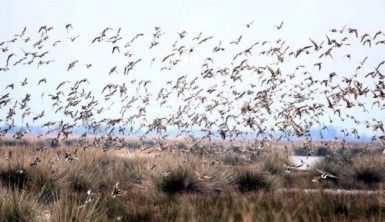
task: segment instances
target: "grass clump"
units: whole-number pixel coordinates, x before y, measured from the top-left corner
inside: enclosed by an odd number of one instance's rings
[[[114,198],[110,196],[105,197],[101,202],[101,206],[104,208],[104,213],[109,220],[110,221],[154,221],[156,216],[159,215],[158,209],[154,208],[157,204],[157,198],[150,198],[140,193],[136,193],[135,198],[129,197],[124,197]],[[167,201],[164,206],[162,207],[166,207],[166,206]],[[160,220],[159,218],[156,220]]]
[[[277,152],[273,152],[273,153],[261,155],[260,159],[262,163],[262,170],[274,175],[281,175],[285,173],[284,171],[283,164],[289,164],[289,161],[287,157],[281,153]]]
[[[269,190],[273,189],[273,182],[271,178],[264,172],[260,171],[253,171],[249,169],[244,169],[239,171],[237,176],[236,183],[236,184],[241,192],[247,192],[263,190]]]
[[[367,188],[374,188],[385,181],[385,159],[380,156],[369,155],[367,156],[362,156],[358,157],[353,160],[353,165],[348,168],[347,177],[351,178],[353,183],[358,185],[362,185]]]
[[[50,221],[60,222],[75,221],[108,221],[104,214],[104,213],[99,204],[99,200],[94,200],[96,201],[86,204],[80,203],[78,199],[74,197],[64,197],[53,205],[50,210]]]
[[[50,169],[46,168],[42,167],[43,168],[38,168],[28,169],[27,171],[30,176],[30,180],[29,189],[37,195],[37,200],[40,202],[48,203],[52,202],[59,197],[62,188],[58,180],[57,175],[53,175],[49,170]]]
[[[8,188],[17,189],[22,189],[27,187],[30,182],[30,176],[23,167],[16,165],[14,166],[7,166],[3,168],[0,169],[0,182],[1,186],[10,187]]]
[[[243,165],[245,164],[245,160],[240,156],[234,153],[227,153],[222,157],[222,161],[225,165],[236,166]]]
[[[140,169],[142,164],[141,160],[131,159],[124,159],[103,154],[94,154],[92,155],[81,155],[78,160],[72,162],[66,166],[62,173],[63,177],[62,178],[63,183],[65,183],[67,188],[71,191],[79,193],[84,193],[90,189],[96,192],[109,192],[112,187],[117,181],[121,181],[121,185],[129,186],[131,184],[139,184],[142,178]]]
[[[24,195],[20,194],[17,192],[13,192],[8,194],[3,195],[0,199],[0,220],[6,222],[11,222],[18,221],[16,222],[32,221],[36,218],[37,214],[37,205],[35,201],[31,199]]]
[[[38,201],[48,202],[52,202],[59,195],[61,188],[60,184],[58,182],[57,175],[52,172],[50,167],[47,165],[29,166],[21,161],[22,162],[9,162],[5,164],[0,165],[0,185],[5,188],[9,188],[12,190],[17,191],[21,190],[31,192],[36,196]]]
[[[171,195],[179,193],[200,193],[204,191],[204,186],[202,182],[198,178],[192,169],[188,167],[181,166],[173,168],[170,167],[169,169],[152,177],[153,182],[156,188],[166,194]]]

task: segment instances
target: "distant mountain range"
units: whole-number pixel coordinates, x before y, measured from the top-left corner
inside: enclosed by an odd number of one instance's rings
[[[329,126],[327,129],[322,131],[324,141],[325,140],[331,140],[335,138],[344,139],[347,141],[366,142],[371,141],[372,136],[370,135],[361,134],[359,139],[352,136],[345,136],[338,127]],[[72,129],[74,135],[80,135],[87,132],[87,135],[94,135],[98,136],[103,135],[103,129],[101,128],[98,133],[93,134],[89,132],[86,127],[82,126],[78,126]],[[37,135],[45,133],[47,131],[44,128],[35,126],[30,126],[28,134],[31,135]],[[311,128],[310,133],[311,137],[315,140],[321,140],[320,130],[317,128]],[[171,136],[177,136],[182,131],[175,128],[171,128],[164,132]],[[197,128],[198,129],[192,129],[191,131],[193,135],[198,137],[206,135],[206,134]],[[294,139],[300,139],[299,137],[293,136],[287,136],[280,132],[276,132],[276,138],[280,137]],[[246,139],[255,139],[257,136],[257,134],[250,133],[246,135],[239,138]],[[12,135],[19,131],[20,127],[15,126],[8,133]],[[130,134],[129,136],[139,136],[143,135],[146,131],[140,131],[134,134]],[[213,138],[221,138],[217,131],[213,131]],[[147,135],[152,136],[160,135],[156,132],[151,132]],[[113,132],[114,135],[118,135],[118,132]],[[1,126],[0,129],[1,130],[5,128],[4,126]],[[128,132],[128,126],[127,129]]]

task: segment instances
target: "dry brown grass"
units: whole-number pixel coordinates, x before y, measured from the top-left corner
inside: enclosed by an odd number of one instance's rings
[[[105,152],[99,149],[77,150],[77,159],[69,162],[64,159],[64,152],[74,152],[75,147],[62,147],[55,149],[37,150],[32,147],[12,147],[1,148],[0,173],[1,194],[0,205],[0,218],[4,221],[161,221],[275,221],[297,220],[314,221],[320,220],[331,221],[369,220],[383,220],[385,216],[385,195],[376,195],[356,194],[358,195],[296,192],[286,193],[282,188],[360,188],[381,190],[384,179],[385,165],[383,156],[371,154],[349,155],[342,161],[335,151],[334,156],[320,163],[317,168],[335,174],[341,179],[336,183],[323,181],[317,185],[310,180],[318,174],[315,170],[286,173],[283,169],[283,163],[290,164],[283,152],[266,150],[251,161],[242,160],[230,161],[224,157],[229,154],[204,155],[164,152],[155,155],[135,151],[135,154],[112,150]],[[117,181],[124,194],[116,197],[111,196],[112,189]],[[362,177],[363,171],[379,177],[369,182]],[[88,190],[95,194],[95,198],[86,203]],[[35,166],[29,164],[38,156],[42,161]],[[13,153],[7,161],[3,156]]]

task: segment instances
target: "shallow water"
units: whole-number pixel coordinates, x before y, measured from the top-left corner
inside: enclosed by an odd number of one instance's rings
[[[300,192],[309,193],[322,193],[333,194],[354,195],[382,195],[382,192],[379,190],[357,190],[337,189],[307,189],[289,188],[283,188],[278,190],[278,191],[288,193],[296,193]]]
[[[319,156],[294,156],[294,155],[290,157],[291,162],[295,165],[299,165],[302,163],[301,160],[303,161],[304,164],[300,167],[297,169],[302,170],[309,170],[317,164],[315,163],[317,163],[323,159],[325,157]]]

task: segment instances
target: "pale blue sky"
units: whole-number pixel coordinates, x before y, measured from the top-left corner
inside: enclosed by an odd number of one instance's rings
[[[168,30],[173,29],[187,29],[193,31],[209,31],[223,33],[237,29],[239,25],[255,19],[257,27],[264,28],[284,20],[288,29],[294,32],[302,30],[299,34],[308,35],[323,31],[337,24],[351,24],[359,28],[372,29],[380,29],[384,26],[385,2],[381,0],[365,1],[352,1],[342,0],[338,1],[324,0],[289,1],[228,1],[212,0],[208,1],[202,0],[180,1],[176,0],[154,1],[136,1],[68,0],[64,1],[54,0],[1,0],[0,31],[2,36],[19,30],[26,23],[30,26],[39,26],[43,24],[50,24],[56,26],[62,26],[70,22],[80,29],[86,31],[93,31],[101,27],[114,25],[128,28],[134,32],[152,28],[155,24],[160,24]]]
[[[303,45],[309,37],[321,39],[330,28],[339,28],[345,25],[358,28],[362,32],[372,33],[385,28],[385,1],[381,0],[371,1],[331,1],[327,0],[285,1],[238,1],[202,0],[180,1],[175,0],[155,1],[129,1],[67,0],[63,1],[55,0],[1,0],[0,17],[0,40],[7,40],[27,26],[27,32],[38,37],[37,31],[41,25],[48,25],[56,28],[52,38],[63,39],[80,34],[79,41],[58,49],[51,55],[55,58],[55,67],[43,67],[38,70],[28,67],[12,70],[6,74],[2,73],[0,88],[10,82],[21,82],[27,75],[31,83],[45,76],[50,82],[45,89],[35,89],[32,84],[24,90],[33,92],[39,96],[41,92],[53,90],[61,80],[76,80],[86,76],[90,81],[90,89],[99,90],[107,82],[127,81],[133,78],[142,79],[151,79],[154,87],[154,93],[167,79],[174,79],[182,73],[196,73],[196,64],[201,63],[204,56],[191,58],[191,63],[185,64],[179,69],[168,75],[159,74],[158,69],[150,68],[147,64],[131,76],[108,76],[107,71],[116,63],[121,64],[126,61],[110,53],[110,48],[98,46],[90,47],[89,42],[107,26],[115,28],[122,27],[122,35],[128,37],[140,32],[149,34],[153,32],[155,26],[161,26],[162,30],[168,34],[163,41],[170,46],[179,31],[186,30],[191,37],[201,32],[216,37],[212,44],[217,44],[220,40],[227,42],[235,39],[241,34],[245,35],[250,41],[275,39],[281,37],[285,39],[292,45]],[[353,46],[352,51],[354,55],[352,60],[356,62],[361,61],[366,55],[370,56],[373,65],[383,58],[383,50],[359,51],[363,49]],[[94,62],[93,70],[86,73],[81,70],[77,73],[68,73],[64,71],[69,62],[78,59],[83,63]],[[346,71],[351,68],[344,65],[337,60],[325,69]],[[64,26],[69,23],[73,23],[74,30],[69,35],[65,31]],[[34,103],[36,111],[45,106],[46,101],[40,100]],[[164,49],[153,52],[149,60],[153,57],[164,56]],[[284,27],[279,33],[275,30],[274,25],[284,21]],[[244,25],[254,19],[252,29],[246,31]],[[140,56],[141,49],[148,45],[138,45],[136,48]],[[383,118],[380,113],[372,113],[378,118]],[[153,110],[152,115],[157,115],[158,110]],[[19,91],[20,95],[24,95],[26,91]],[[208,86],[216,83],[207,82]],[[144,51],[142,56],[148,55]]]

